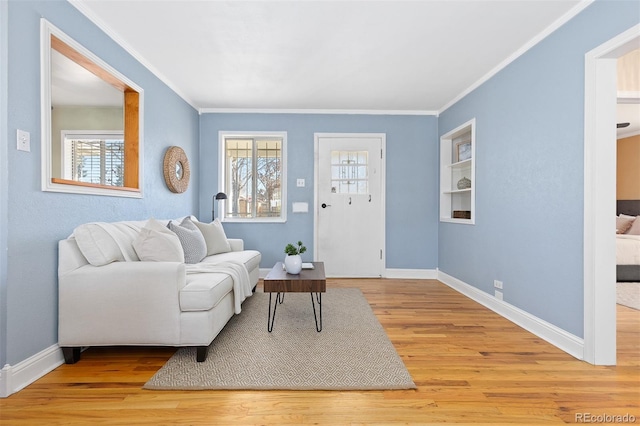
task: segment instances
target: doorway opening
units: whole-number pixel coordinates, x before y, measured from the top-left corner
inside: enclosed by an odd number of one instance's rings
[[[616,290],[613,284],[616,280],[615,261],[615,229],[616,159],[616,149],[617,59],[640,46],[640,24],[628,30],[589,52],[585,56],[584,200],[584,360],[595,365],[616,365]]]

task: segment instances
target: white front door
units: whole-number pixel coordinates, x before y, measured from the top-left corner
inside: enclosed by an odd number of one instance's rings
[[[324,262],[326,275],[330,277],[381,277],[384,266],[384,165],[383,156],[385,141],[385,134],[315,134],[315,256],[316,260]]]

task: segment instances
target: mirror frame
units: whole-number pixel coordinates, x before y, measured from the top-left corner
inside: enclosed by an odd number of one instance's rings
[[[144,94],[141,88],[98,57],[45,19],[41,18],[41,181],[42,191],[138,198],[142,198],[143,178],[143,105]],[[124,94],[124,122],[125,158],[124,187],[118,187],[80,182],[54,177],[52,164],[51,81],[51,49],[55,49],[70,59],[98,76]]]

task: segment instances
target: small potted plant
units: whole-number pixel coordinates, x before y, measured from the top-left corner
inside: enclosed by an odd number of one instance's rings
[[[287,255],[284,262],[286,271],[290,274],[300,274],[302,267],[302,260],[300,255],[305,252],[306,252],[306,248],[301,241],[298,241],[297,246],[290,243],[286,246],[284,251]]]

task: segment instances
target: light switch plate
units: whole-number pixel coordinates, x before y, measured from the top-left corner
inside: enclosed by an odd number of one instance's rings
[[[298,180],[297,178],[297,187],[305,187],[305,179],[303,179],[299,178]]]
[[[17,131],[17,149],[22,151],[26,151],[29,152],[30,150],[30,133],[19,129]]]

